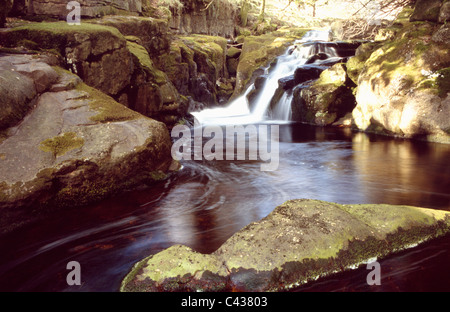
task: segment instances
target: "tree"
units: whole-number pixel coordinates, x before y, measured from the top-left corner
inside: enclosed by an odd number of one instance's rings
[[[262,0],[261,9],[260,14],[258,19],[261,23],[262,22],[265,20],[265,12],[266,0]]]
[[[316,17],[316,10],[318,5],[324,5],[328,4],[328,0],[295,0],[295,1],[299,7],[303,7],[308,6],[312,8],[313,12],[313,17]]]
[[[6,18],[8,14],[12,7],[13,1],[11,0],[0,0],[0,28],[4,28],[6,23]]]

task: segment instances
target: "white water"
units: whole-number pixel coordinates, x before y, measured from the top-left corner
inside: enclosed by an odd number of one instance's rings
[[[331,57],[336,56],[336,52],[333,48],[311,44],[312,42],[323,41],[329,41],[330,37],[329,29],[325,31],[316,30],[307,32],[302,39],[297,41],[290,47],[286,51],[283,55],[278,58],[278,62],[269,74],[269,67],[264,69],[268,77],[260,93],[255,100],[256,102],[252,111],[250,111],[247,96],[254,88],[253,84],[247,89],[245,93],[235,100],[230,103],[227,107],[210,109],[192,113],[201,125],[215,124],[221,125],[261,123],[267,120],[267,113],[271,100],[275,93],[278,87],[278,82],[281,78],[293,75],[298,67],[305,64],[309,57],[318,53],[325,53]],[[274,110],[271,122],[289,121],[291,113],[290,108],[293,96],[285,93]],[[294,49],[292,55],[288,52]]]

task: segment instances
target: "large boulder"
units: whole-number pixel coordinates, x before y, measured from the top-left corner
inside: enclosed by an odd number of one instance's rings
[[[434,23],[423,22],[406,24],[398,32],[394,39],[387,42],[373,52],[364,64],[358,79],[358,86],[356,92],[357,105],[353,112],[353,116],[357,127],[364,131],[380,133],[410,138],[417,138],[441,142],[450,142],[450,87],[448,83],[450,75],[450,45],[446,26],[438,27]]]
[[[228,78],[228,73],[226,60],[227,54],[227,40],[221,37],[204,35],[178,36],[171,44],[170,51],[160,57],[158,63],[160,67],[168,76],[170,80],[180,93],[186,96],[191,96],[195,101],[202,102],[209,105],[214,105],[218,103],[218,89],[219,79],[224,78]]]
[[[14,47],[32,43],[41,50],[51,50],[63,58],[65,67],[82,78],[85,83],[110,95],[117,96],[130,82],[132,71],[131,56],[127,48],[127,42],[125,38],[116,28],[107,26],[86,23],[76,26],[72,26],[65,22],[50,22],[46,23],[33,23],[11,29],[5,32],[0,33],[0,38],[3,44],[10,47]]]
[[[294,89],[292,107],[292,120],[308,123],[321,126],[326,126],[333,123],[353,110],[356,104],[352,91],[353,84],[347,75],[344,63],[339,63],[323,71],[318,79],[311,83],[306,85],[302,85]]]
[[[14,95],[22,87],[31,80],[31,85],[45,84],[43,88],[35,88],[35,93],[25,94],[16,97],[19,101],[32,103],[33,109],[20,109],[16,115],[23,117],[20,123],[7,123],[0,142],[0,211],[1,215],[0,227],[2,232],[9,231],[20,225],[46,215],[51,209],[76,206],[102,199],[116,192],[164,177],[172,163],[170,152],[171,142],[169,133],[165,125],[135,112],[118,103],[105,94],[84,84],[79,77],[58,67],[48,66],[46,60],[35,55],[14,55],[0,56],[0,76],[9,78],[13,72],[18,84],[7,91]]]
[[[171,38],[167,21],[163,19],[159,19],[148,17],[122,16],[106,16],[101,19],[93,20],[91,21],[94,23],[113,27],[118,29],[123,36],[134,36],[139,38],[141,43],[146,49],[152,58],[155,58],[163,54],[168,52],[170,46]]]
[[[159,253],[148,257],[137,263],[122,282],[121,291],[273,291],[285,290],[316,279],[321,276],[330,275],[409,247],[447,233],[450,229],[450,212],[404,206],[378,205],[342,205],[314,200],[291,200],[276,208],[270,215],[258,222],[250,224],[234,235],[212,254],[203,255],[185,246],[175,245]]]

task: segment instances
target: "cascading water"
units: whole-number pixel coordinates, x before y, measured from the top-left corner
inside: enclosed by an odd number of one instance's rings
[[[252,110],[249,109],[249,103],[247,97],[255,88],[254,84],[250,85],[244,94],[232,102],[227,107],[210,109],[192,113],[201,124],[217,124],[221,125],[232,124],[246,124],[262,122],[268,119],[268,110],[273,97],[279,86],[279,79],[289,76],[294,75],[296,69],[305,64],[314,55],[324,54],[329,58],[338,57],[335,48],[323,43],[330,41],[330,30],[314,30],[306,33],[302,39],[295,42],[293,46],[289,47],[285,53],[279,57],[274,69],[269,67],[265,68],[265,74],[267,78],[260,92],[257,96],[254,104]],[[271,121],[286,121],[290,120],[291,112],[292,93],[286,92],[277,103],[271,117]]]

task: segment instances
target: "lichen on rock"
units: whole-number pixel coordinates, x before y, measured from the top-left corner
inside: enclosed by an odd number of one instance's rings
[[[265,218],[250,224],[232,236],[217,250],[211,254],[202,255],[184,246],[174,246],[139,262],[122,282],[121,291],[197,291],[201,290],[218,291],[277,291],[289,289],[316,279],[320,276],[327,276],[346,269],[357,266],[374,258],[379,258],[450,232],[450,212],[406,206],[378,205],[342,205],[315,200],[290,200],[281,205]]]

